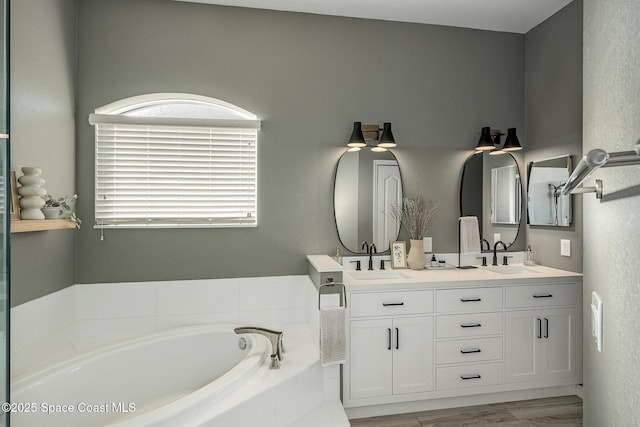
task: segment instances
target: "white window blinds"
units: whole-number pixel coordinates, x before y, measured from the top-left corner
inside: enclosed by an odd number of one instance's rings
[[[257,163],[257,120],[186,120],[97,114],[90,117],[90,122],[96,126],[95,205],[95,228],[132,227],[212,227],[255,226],[257,219],[256,211]],[[181,121],[189,126],[180,126]]]

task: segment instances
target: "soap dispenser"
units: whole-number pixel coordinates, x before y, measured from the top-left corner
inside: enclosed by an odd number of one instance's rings
[[[525,265],[530,266],[536,265],[535,264],[533,254],[533,249],[532,251],[531,245],[528,245],[526,253],[526,256]]]
[[[434,268],[438,266],[438,263],[436,259],[435,254],[432,254],[432,259],[431,257],[430,264],[432,268]]]
[[[342,265],[342,256],[341,256],[339,248],[336,249],[336,254],[332,257],[336,262]]]

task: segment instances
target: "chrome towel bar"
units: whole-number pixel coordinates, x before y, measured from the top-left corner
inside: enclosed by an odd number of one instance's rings
[[[321,297],[323,294],[323,289],[326,290],[337,286],[341,288],[339,289],[341,300],[340,304],[346,309],[347,306],[346,289],[345,285],[343,283],[327,282],[328,283],[321,284],[318,288],[318,309],[322,308],[321,307]]]
[[[601,199],[603,194],[603,185],[601,180],[596,180],[596,185],[593,187],[585,187],[577,188],[588,176],[601,167],[610,167],[632,165],[640,164],[640,143],[635,145],[635,150],[608,153],[604,150],[600,149],[594,149],[588,152],[581,160],[567,181],[562,190],[562,194],[595,192],[598,199]]]

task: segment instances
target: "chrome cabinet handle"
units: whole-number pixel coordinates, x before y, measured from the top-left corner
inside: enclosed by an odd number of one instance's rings
[[[481,377],[481,375],[477,374],[473,375],[469,375],[471,376],[464,375],[462,375],[459,377],[463,380],[480,379]]]
[[[551,294],[545,294],[541,295],[535,294],[534,293],[533,298],[551,298],[554,296]]]
[[[461,298],[460,301],[463,302],[478,302],[482,301],[481,298]]]
[[[479,323],[474,323],[476,324],[461,324],[460,327],[465,328],[472,328],[479,327],[483,326]]]
[[[384,303],[383,301],[382,305],[386,307],[389,306],[403,306],[404,304],[404,302],[388,303]]]
[[[480,353],[481,351],[481,349],[477,348],[473,349],[467,349],[469,350],[462,349],[459,351],[463,354]]]

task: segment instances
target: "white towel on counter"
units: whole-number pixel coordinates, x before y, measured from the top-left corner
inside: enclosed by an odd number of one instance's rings
[[[346,359],[346,321],[345,313],[346,311],[344,307],[325,307],[320,309],[320,361],[323,366],[345,363]]]
[[[478,218],[474,216],[459,217],[460,241],[460,254],[475,253],[481,253],[480,237],[479,232]]]

